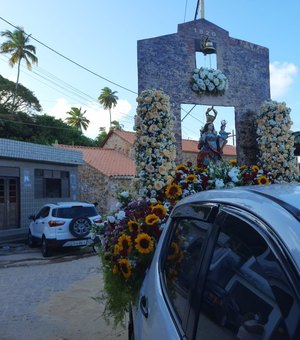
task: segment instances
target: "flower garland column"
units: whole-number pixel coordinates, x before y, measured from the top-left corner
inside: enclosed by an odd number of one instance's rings
[[[176,140],[174,134],[174,116],[170,112],[170,107],[169,98],[162,90],[144,90],[137,98],[138,105],[135,120],[136,141],[134,145],[136,165],[137,171],[136,186],[140,197],[156,198],[157,192],[163,188],[171,179],[175,174],[176,167],[175,163],[176,153]]]
[[[290,116],[290,108],[288,108],[284,102],[282,103],[270,100],[271,101],[266,101],[262,104],[260,113],[257,120],[257,139],[259,150],[259,154],[258,165],[268,172],[271,172],[277,182],[289,182],[298,180],[299,176],[296,164],[296,158],[294,155],[294,138],[290,129],[292,125],[292,122]]]

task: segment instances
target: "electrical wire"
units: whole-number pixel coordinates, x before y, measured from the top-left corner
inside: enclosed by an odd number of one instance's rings
[[[88,72],[99,78],[100,78],[112,84],[125,90],[134,94],[136,94],[138,93],[128,88],[110,80],[107,78],[102,76],[86,67],[80,64],[68,57],[57,51],[39,40],[30,35],[24,31],[25,34],[29,36],[30,36],[31,39],[37,42],[43,46],[50,50],[54,53],[65,59],[70,62]],[[17,29],[19,28],[2,17],[0,15],[0,19],[8,24],[13,27]]]
[[[183,23],[184,22],[185,23],[186,18],[187,8],[188,0],[186,0],[185,3],[184,17]]]

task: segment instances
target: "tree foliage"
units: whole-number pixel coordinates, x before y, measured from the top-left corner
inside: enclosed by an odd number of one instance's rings
[[[31,113],[40,112],[42,109],[38,99],[35,96],[32,91],[31,91],[24,86],[19,83],[19,88],[18,93],[15,99],[15,112],[22,111],[31,114]],[[9,113],[13,100],[15,88],[15,83],[5,78],[0,75],[0,113]]]
[[[80,131],[82,132],[83,129],[86,130],[90,122],[84,115],[85,115],[86,111],[82,111],[81,107],[79,108],[75,107],[71,107],[71,110],[66,113],[70,116],[65,119],[68,124],[69,125],[76,128]]]
[[[118,99],[117,94],[116,96],[117,91],[113,91],[109,88],[108,87],[104,87],[98,99],[100,103],[101,104],[102,104],[104,109],[109,111],[110,119],[110,129],[112,124],[111,117],[111,109],[117,105],[117,101]]]
[[[9,63],[10,66],[13,67],[17,64],[17,80],[15,85],[15,89],[12,101],[11,107],[11,111],[15,111],[15,102],[18,90],[20,72],[20,68],[21,62],[24,58],[27,67],[30,71],[32,68],[32,64],[37,64],[39,59],[35,56],[36,50],[35,46],[29,44],[30,39],[30,35],[26,34],[23,28],[18,27],[13,31],[8,30],[1,32],[1,36],[5,37],[8,39],[0,45],[0,53],[10,54]]]

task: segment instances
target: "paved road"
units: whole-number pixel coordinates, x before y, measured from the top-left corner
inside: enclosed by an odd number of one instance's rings
[[[126,330],[121,328],[113,329],[112,325],[107,325],[101,315],[104,305],[93,299],[101,296],[102,280],[99,256],[94,253],[60,254],[50,259],[46,260],[41,257],[39,249],[34,251],[23,249],[23,251],[4,254],[0,252],[0,340],[92,340],[97,339],[126,340]]]

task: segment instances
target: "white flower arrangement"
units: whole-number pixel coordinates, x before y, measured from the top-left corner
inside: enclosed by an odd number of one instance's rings
[[[135,118],[135,124],[134,128],[136,132],[135,151],[135,158],[137,170],[137,175],[136,179],[137,187],[140,196],[155,199],[157,191],[161,190],[167,183],[170,176],[175,175],[176,165],[175,166],[176,151],[174,131],[174,116],[170,112],[169,97],[160,90],[144,90],[137,98],[138,105]]]
[[[276,182],[290,182],[298,179],[298,172],[296,163],[296,159],[294,155],[294,138],[290,129],[292,125],[292,122],[290,116],[290,108],[287,107],[285,103],[280,103],[270,100],[262,103],[261,110],[258,116],[257,123],[257,139],[259,150],[259,157],[258,164],[265,169],[272,172]]]
[[[200,94],[223,95],[225,91],[228,87],[228,80],[226,76],[219,70],[208,68],[200,67],[202,68],[194,68],[193,75],[191,80],[192,86],[192,90]]]

